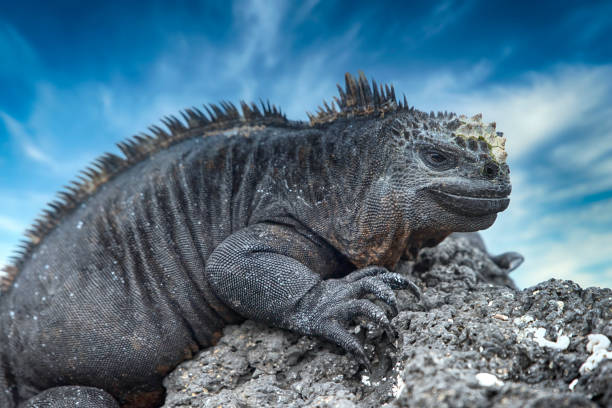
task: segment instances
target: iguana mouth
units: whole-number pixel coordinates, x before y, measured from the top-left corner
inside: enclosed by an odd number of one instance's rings
[[[486,190],[468,193],[464,192],[454,191],[450,189],[445,189],[446,191],[439,189],[430,189],[429,191],[437,202],[442,206],[461,215],[472,216],[481,216],[496,213],[503,211],[508,207],[510,200],[508,197],[509,190]]]

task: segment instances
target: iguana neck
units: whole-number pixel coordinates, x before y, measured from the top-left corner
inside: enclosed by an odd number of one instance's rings
[[[404,252],[410,236],[409,225],[394,197],[387,173],[386,146],[378,141],[379,125],[372,122],[362,122],[333,126],[298,141],[297,164],[302,172],[308,172],[308,186],[300,185],[298,181],[292,179],[289,164],[285,174],[288,181],[287,193],[294,217],[326,240],[356,266],[379,265],[393,268]],[[385,225],[376,222],[384,213]]]

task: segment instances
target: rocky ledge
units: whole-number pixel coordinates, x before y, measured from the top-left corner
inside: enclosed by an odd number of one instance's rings
[[[166,407],[381,407],[612,407],[612,401],[612,322],[612,290],[600,288],[583,289],[573,282],[553,279],[518,292],[507,273],[484,251],[464,236],[454,236],[434,248],[421,251],[416,261],[403,264],[400,269],[423,289],[423,298],[418,304],[408,292],[398,292],[399,314],[391,321],[399,336],[393,341],[367,321],[357,321],[352,329],[364,342],[373,365],[372,372],[368,372],[337,347],[316,339],[304,337],[248,321],[238,326],[228,326],[218,344],[179,366],[164,380],[167,390]]]

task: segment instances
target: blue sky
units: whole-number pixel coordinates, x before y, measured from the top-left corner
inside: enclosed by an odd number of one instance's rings
[[[310,2],[247,1],[231,2],[137,2],[1,2],[0,7],[0,264],[8,260],[23,232],[55,193],[75,177],[76,173],[104,151],[118,152],[114,144],[184,107],[222,100],[267,99],[281,106],[290,118],[302,119],[324,99],[331,99],[345,72],[362,70],[369,76],[395,85],[397,92],[406,94],[410,104],[422,110],[447,110],[468,114],[483,113],[485,120],[495,121],[507,137],[513,189],[511,206],[484,235],[492,252],[516,250],[525,254],[526,262],[513,276],[521,287],[552,277],[572,279],[584,286],[612,286],[612,2],[562,2],[427,1],[398,7],[397,2]]]

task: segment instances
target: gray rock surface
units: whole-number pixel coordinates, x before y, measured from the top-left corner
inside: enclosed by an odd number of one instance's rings
[[[597,346],[587,349],[590,334],[600,334],[612,340],[612,290],[599,288],[583,289],[571,281],[551,280],[518,292],[511,279],[480,249],[470,245],[468,239],[457,236],[446,240],[435,248],[423,250],[416,261],[402,264],[401,271],[410,276],[423,290],[423,299],[418,304],[408,292],[398,292],[399,314],[392,322],[399,336],[393,344],[384,333],[365,321],[358,321],[353,328],[366,344],[374,368],[370,374],[338,348],[328,343],[247,321],[241,325],[227,327],[219,343],[179,366],[164,380],[167,390],[166,407],[380,407],[612,407],[612,359],[612,354]],[[590,355],[595,355],[592,371],[581,367]],[[605,337],[599,336],[590,339],[605,342]]]

